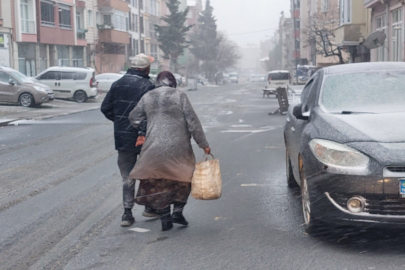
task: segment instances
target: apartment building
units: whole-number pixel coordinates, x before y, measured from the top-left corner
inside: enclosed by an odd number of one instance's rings
[[[12,13],[10,12],[11,8],[11,2],[8,0],[0,0],[0,66],[10,66],[12,63],[13,54],[12,31]]]
[[[130,37],[130,41],[128,49],[128,57],[127,62],[128,60],[127,66],[129,66],[130,62],[133,58],[135,56],[140,53],[140,40],[144,38],[144,34],[141,34],[139,20],[140,22],[140,2],[142,2],[142,0],[127,0],[127,1],[129,5],[129,28],[128,26]]]
[[[154,24],[160,24],[160,19],[162,7],[160,6],[166,2],[162,0],[144,0],[144,8],[143,17],[144,23],[144,39],[145,53],[152,56],[155,60],[151,66],[151,74],[157,74],[160,70],[159,66],[162,64],[159,49],[159,43],[157,39]]]
[[[88,49],[88,45],[94,44],[96,39],[95,20],[94,14],[97,6],[95,0],[11,0],[11,7],[13,35],[14,39],[13,50],[13,62],[11,66],[28,76],[34,76],[49,67],[57,65],[62,66],[75,66],[80,67],[89,66],[91,61],[88,56],[91,52],[91,48]]]
[[[350,56],[349,62],[366,62],[370,61],[370,50],[361,45],[366,39],[368,37],[370,29],[370,23],[371,12],[364,7],[364,0],[340,0],[339,5],[339,27],[334,31],[336,44],[345,50]]]
[[[364,7],[371,11],[370,28],[370,32],[381,31],[385,33],[387,37],[384,44],[379,48],[371,50],[371,61],[405,61],[404,44],[405,29],[404,26],[404,2],[396,0],[364,0]]]

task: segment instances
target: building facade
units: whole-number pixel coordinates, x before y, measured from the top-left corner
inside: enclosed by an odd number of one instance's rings
[[[364,7],[370,10],[370,32],[380,31],[386,33],[386,40],[379,48],[371,50],[371,61],[404,61],[405,57],[404,48],[404,38],[405,34],[404,19],[405,12],[404,1],[384,0],[380,1],[374,0],[364,0]]]

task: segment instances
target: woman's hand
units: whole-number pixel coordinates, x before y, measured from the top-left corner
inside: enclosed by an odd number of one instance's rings
[[[135,147],[136,146],[137,147],[142,146],[145,142],[145,136],[138,136],[136,143]]]
[[[208,147],[203,149],[205,153],[205,154],[210,155],[211,153],[211,149]]]

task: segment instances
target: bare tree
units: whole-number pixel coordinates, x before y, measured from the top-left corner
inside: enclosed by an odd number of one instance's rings
[[[336,7],[332,7],[326,11],[319,11],[310,16],[307,25],[304,26],[302,33],[306,39],[307,44],[306,45],[314,48],[316,54],[321,55],[325,57],[338,57],[340,64],[344,64],[343,53],[342,48],[336,44],[335,39],[335,30],[340,26],[339,17],[339,12]]]
[[[226,69],[235,67],[237,63],[241,57],[239,49],[239,46],[234,42],[228,39],[228,38],[225,34],[220,32],[218,35],[219,42],[216,63],[217,61],[217,70],[220,71],[226,70]]]

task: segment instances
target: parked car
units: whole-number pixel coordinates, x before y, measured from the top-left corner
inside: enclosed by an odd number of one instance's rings
[[[98,89],[103,92],[107,92],[111,89],[111,85],[116,81],[122,78],[123,76],[123,74],[111,73],[105,73],[95,76],[95,78],[98,84]]]
[[[368,224],[389,223],[405,225],[405,125],[402,124],[405,118],[405,63],[362,63],[327,67],[316,72],[305,86],[301,96],[301,103],[290,107],[284,131],[286,147],[286,162],[287,182],[289,186],[300,185],[304,218],[307,233],[313,231],[321,221],[333,223]]]
[[[45,85],[38,83],[34,82],[23,74],[18,71],[11,68],[1,67],[0,70],[0,102],[11,103],[17,103],[25,107],[32,107],[40,105],[43,103],[51,101],[55,98],[55,96],[51,88]]]
[[[291,85],[291,76],[289,71],[285,70],[275,70],[268,73],[267,84],[266,88],[273,88],[275,89],[280,87],[285,88],[287,88],[290,83]]]
[[[239,78],[238,73],[234,72],[233,72],[229,74],[229,77],[230,83],[234,83],[238,84],[239,82]]]
[[[98,94],[96,82],[94,69],[89,68],[67,67],[52,67],[47,69],[38,75],[35,80],[48,86],[53,90],[55,94],[55,98],[71,99],[72,98],[80,103],[85,102],[90,98],[95,98]]]
[[[251,74],[249,78],[250,82],[266,82],[266,75],[260,74]]]

